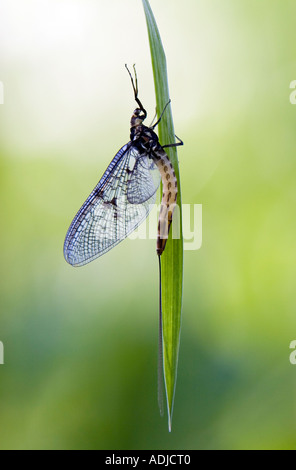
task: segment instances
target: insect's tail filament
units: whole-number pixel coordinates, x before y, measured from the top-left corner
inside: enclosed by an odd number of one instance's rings
[[[161,256],[162,255],[158,254],[159,268],[159,340],[158,363],[158,404],[161,417],[164,413],[164,387],[163,366],[163,335],[162,312],[162,293],[161,280],[162,282],[161,275]]]

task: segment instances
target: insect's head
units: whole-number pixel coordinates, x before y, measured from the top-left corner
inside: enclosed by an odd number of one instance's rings
[[[131,118],[131,122],[130,124],[131,128],[136,127],[142,125],[143,122],[146,117],[146,112],[139,108],[136,108],[133,113],[132,117]]]

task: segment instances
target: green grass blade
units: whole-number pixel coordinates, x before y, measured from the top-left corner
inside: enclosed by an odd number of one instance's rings
[[[162,299],[163,321],[163,358],[164,378],[167,402],[169,422],[169,430],[171,431],[172,418],[177,372],[181,322],[183,279],[183,247],[181,194],[179,168],[176,148],[165,148],[167,153],[174,167],[178,182],[178,192],[177,207],[174,213],[169,239],[161,259],[162,275]],[[146,18],[151,53],[158,117],[170,99],[169,94],[166,59],[157,25],[148,0],[142,0]],[[170,105],[164,114],[158,127],[159,138],[162,145],[175,142],[175,137],[171,107]],[[173,239],[172,234],[180,233],[179,237]]]

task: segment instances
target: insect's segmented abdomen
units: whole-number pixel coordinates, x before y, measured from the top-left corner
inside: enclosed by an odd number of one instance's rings
[[[157,250],[157,254],[161,255],[164,251],[168,236],[176,203],[178,190],[177,187],[177,180],[173,166],[165,151],[160,147],[157,151],[157,157],[154,161],[160,172],[163,185],[163,193],[160,210],[158,225]]]

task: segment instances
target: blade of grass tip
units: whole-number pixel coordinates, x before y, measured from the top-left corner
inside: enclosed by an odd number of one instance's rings
[[[172,226],[165,250],[161,257],[162,278],[161,283],[162,290],[163,362],[164,378],[168,412],[169,431],[171,431],[173,409],[177,372],[180,337],[183,281],[183,247],[181,193],[179,169],[176,148],[165,148],[173,165],[178,181],[178,189],[177,206],[174,213]],[[156,96],[158,116],[169,101],[169,94],[166,59],[158,28],[148,0],[142,0],[147,24]],[[158,126],[160,142],[164,145],[175,142],[175,138],[171,107],[169,105]]]

